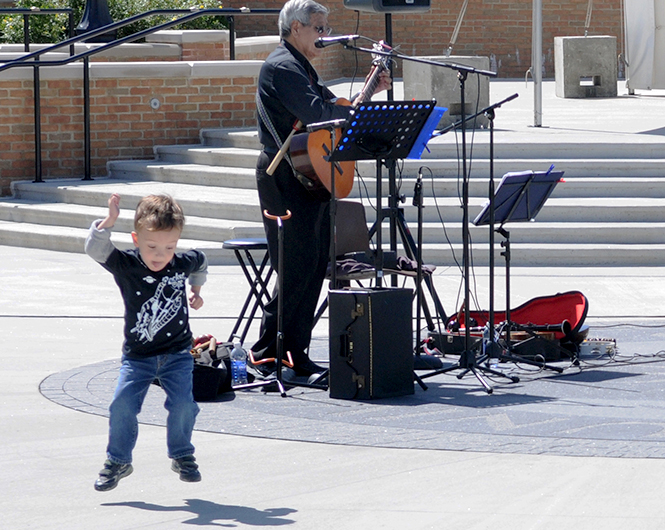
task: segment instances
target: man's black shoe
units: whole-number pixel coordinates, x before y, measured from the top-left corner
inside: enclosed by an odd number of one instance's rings
[[[252,362],[254,355],[250,350],[250,355],[248,356],[247,363],[248,372],[253,374],[256,377],[263,378],[267,378],[273,375],[276,371],[276,364],[273,362],[268,362],[260,363],[258,359],[254,359],[257,361],[256,363]]]
[[[324,368],[316,364],[308,358],[298,363],[294,366],[294,370],[297,376],[309,376],[316,373],[319,374],[325,372],[327,368]]]
[[[133,468],[131,464],[117,464],[107,459],[104,464],[104,468],[100,471],[99,476],[94,485],[94,486],[97,491],[108,491],[115,488],[118,484],[119,480],[129,475],[133,472]]]
[[[195,461],[195,458],[192,454],[184,457],[172,460],[172,464],[171,469],[180,475],[180,480],[187,482],[197,482],[201,481],[201,475],[198,470],[198,466]]]

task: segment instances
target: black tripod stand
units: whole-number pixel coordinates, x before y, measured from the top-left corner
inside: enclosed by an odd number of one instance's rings
[[[475,73],[494,77],[497,73],[477,70],[473,68],[457,65],[449,65],[442,63],[433,63],[457,70],[460,89],[461,118],[459,123],[461,128],[462,148],[462,176],[463,182],[462,191],[463,223],[462,221],[463,253],[464,298],[465,333],[464,350],[460,355],[459,361],[451,366],[421,376],[425,378],[459,369],[464,370],[456,377],[460,379],[469,372],[473,373],[489,395],[493,390],[484,378],[481,372],[507,378],[516,383],[518,378],[513,377],[479,364],[476,357],[476,350],[471,348],[471,341],[469,321],[470,293],[470,252],[469,229],[469,180],[467,171],[466,140],[465,93],[465,83],[469,73]]]
[[[414,191],[414,206],[418,206],[418,244],[413,238],[406,222],[403,208],[399,207],[400,200],[396,183],[396,160],[402,158],[419,158],[423,151],[442,115],[447,109],[435,106],[426,123],[419,129],[420,135],[412,140],[407,149],[402,145],[393,145],[401,150],[401,155],[382,156],[378,153],[372,153],[373,149],[360,159],[377,158],[377,196],[381,197],[381,173],[379,165],[383,164],[387,168],[389,189],[387,199],[387,207],[383,208],[379,200],[377,207],[377,219],[370,229],[370,239],[376,235],[377,247],[381,250],[382,224],[384,219],[389,219],[390,252],[397,253],[397,237],[399,233],[406,256],[417,263],[416,300],[418,314],[415,350],[417,369],[437,368],[442,364],[438,358],[424,355],[421,363],[420,348],[420,316],[422,308],[430,333],[436,329],[435,320],[423,295],[422,284],[424,283],[430,294],[437,320],[444,323],[448,319],[430,275],[422,276],[422,256],[420,248],[422,232],[422,200],[420,179]],[[346,44],[345,49],[391,58],[402,58],[410,60],[411,58],[397,54],[386,45],[383,50],[375,48],[371,50]],[[392,42],[391,13],[386,13],[386,41],[388,45]],[[383,270],[377,275],[377,286],[383,282]],[[392,88],[388,94],[389,105],[393,103]],[[393,275],[392,286],[396,286],[397,278]],[[410,123],[409,128],[414,129]]]
[[[419,145],[423,137],[429,139],[444,110],[440,109],[435,113],[435,101],[405,101],[399,102],[361,104],[354,110],[335,151],[329,158],[330,162],[352,160],[376,160],[376,220],[369,235],[376,238],[375,269],[375,286],[380,289],[383,285],[384,261],[381,225],[386,213],[382,205],[382,166],[385,162],[408,157]],[[400,212],[400,228],[410,260],[415,257],[415,243],[408,230],[402,213]],[[414,374],[416,380],[422,388],[426,389],[420,378]],[[419,308],[422,301],[419,296],[418,302]],[[440,301],[435,297],[436,302],[440,305]],[[434,294],[433,286],[430,282]]]

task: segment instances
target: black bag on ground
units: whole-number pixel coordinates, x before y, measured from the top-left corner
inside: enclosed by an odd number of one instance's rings
[[[195,363],[193,371],[193,394],[195,401],[200,402],[214,400],[218,394],[231,391],[231,382],[230,359],[222,359],[217,366],[211,366]]]

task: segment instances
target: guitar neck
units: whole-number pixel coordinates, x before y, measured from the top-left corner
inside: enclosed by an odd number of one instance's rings
[[[352,104],[355,105],[367,101],[371,98],[375,90],[379,83],[381,73],[385,68],[384,64],[379,61],[373,65],[371,72],[363,88]]]

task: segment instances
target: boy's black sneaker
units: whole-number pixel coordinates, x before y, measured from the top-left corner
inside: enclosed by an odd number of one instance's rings
[[[104,468],[99,472],[99,476],[94,485],[95,489],[98,491],[108,491],[115,488],[118,484],[119,480],[129,475],[133,472],[133,468],[131,464],[117,464],[107,459],[104,464]]]
[[[180,477],[180,480],[187,482],[197,482],[201,481],[201,475],[199,471],[193,455],[189,455],[184,457],[172,460],[172,464],[171,469],[175,472],[179,473]]]

